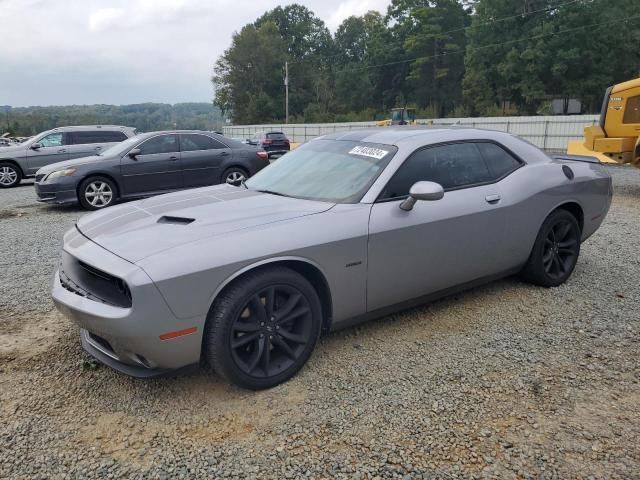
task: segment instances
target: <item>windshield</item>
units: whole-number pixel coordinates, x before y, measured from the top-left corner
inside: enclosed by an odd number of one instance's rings
[[[318,139],[312,141],[285,155],[247,181],[246,185],[249,189],[298,198],[344,203],[354,203],[360,200],[397,151],[396,146],[361,142]]]
[[[137,143],[142,140],[142,136],[133,136],[105,150],[98,155],[103,156],[116,156],[120,155],[124,153],[130,149]]]

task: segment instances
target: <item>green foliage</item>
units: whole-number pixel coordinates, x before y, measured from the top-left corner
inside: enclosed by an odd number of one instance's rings
[[[218,61],[215,68],[216,102],[223,110],[232,112],[235,123],[280,122],[284,120],[283,66],[286,61],[290,66],[290,121],[306,122],[369,120],[387,118],[390,108],[403,105],[417,107],[418,115],[426,118],[477,115],[533,114],[545,110],[553,98],[579,98],[585,111],[598,112],[605,87],[637,76],[640,71],[640,30],[634,27],[638,22],[621,23],[622,19],[638,15],[637,0],[616,0],[615,7],[606,0],[521,0],[392,0],[385,17],[374,11],[345,19],[332,37],[322,21],[304,6],[294,4],[269,11],[234,35],[232,45]],[[617,22],[609,25],[588,27],[605,22]]]
[[[507,104],[514,106],[517,113],[533,114],[541,110],[551,98],[580,98],[587,111],[598,111],[604,90],[607,86],[636,77],[640,70],[640,34],[633,22],[621,23],[622,19],[638,14],[637,0],[619,0],[613,5],[605,0],[586,0],[569,3],[554,1],[514,2],[510,0],[479,0],[476,4],[471,26],[467,32],[468,44],[466,55],[463,88],[466,103],[474,114],[484,115],[504,111]],[[508,18],[496,24],[495,19]]]
[[[83,105],[40,107],[22,107],[18,108],[0,107],[0,131],[7,131],[17,136],[29,136],[58,126],[75,125],[90,125],[109,124],[136,127],[140,132],[173,129],[217,130],[221,128],[223,120],[220,110],[209,103],[179,103],[174,105],[154,103],[116,106],[112,105]]]

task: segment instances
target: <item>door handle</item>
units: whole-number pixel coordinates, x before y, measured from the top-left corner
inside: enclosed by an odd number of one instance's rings
[[[222,156],[228,156],[229,154],[229,152],[225,151],[223,151],[219,154]]]
[[[66,153],[66,149],[60,149],[59,151],[58,149],[58,153]]]
[[[96,148],[95,146],[95,150],[100,150],[103,148],[101,146],[97,146]]]
[[[489,195],[485,197],[486,202],[490,204],[495,204],[499,202],[501,198],[501,196],[497,194],[493,194],[495,195]]]
[[[176,156],[171,156],[170,158],[169,156],[169,161],[174,161],[178,160],[178,157]]]

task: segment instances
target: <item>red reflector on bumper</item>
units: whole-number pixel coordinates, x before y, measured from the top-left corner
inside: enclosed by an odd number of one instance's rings
[[[162,340],[167,340],[191,334],[196,332],[198,328],[194,327],[189,328],[177,331],[169,332],[162,334],[158,337]]]

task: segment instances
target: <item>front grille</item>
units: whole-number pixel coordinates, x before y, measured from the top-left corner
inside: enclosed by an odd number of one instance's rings
[[[62,261],[59,268],[59,276],[61,285],[67,290],[73,293],[89,299],[110,305],[124,308],[128,308],[132,306],[132,299],[130,289],[124,281],[119,278],[76,259],[72,257],[64,252]]]

